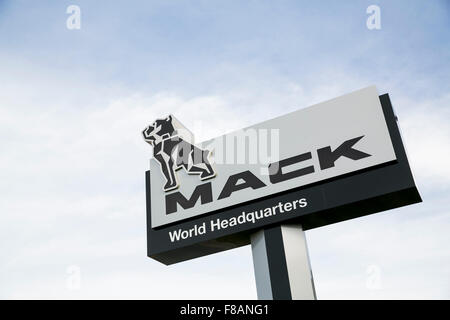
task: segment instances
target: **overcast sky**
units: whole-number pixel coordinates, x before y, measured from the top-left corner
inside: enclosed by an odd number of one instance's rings
[[[174,1],[0,0],[0,298],[57,298],[230,299],[256,299],[256,291],[250,246],[166,267],[146,256],[144,175],[152,149],[142,141],[140,130],[154,120],[169,113],[175,114],[201,141],[374,84],[381,93],[389,93],[400,123],[403,137],[423,203],[328,226],[306,232],[318,299],[450,298],[450,159],[450,2],[445,0],[415,1],[276,1]],[[381,30],[368,30],[366,8],[373,3],[381,7]],[[75,4],[81,8],[81,30],[68,30],[66,7]]]

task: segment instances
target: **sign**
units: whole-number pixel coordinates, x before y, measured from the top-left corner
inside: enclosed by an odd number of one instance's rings
[[[148,255],[164,263],[169,264],[248,244],[250,234],[264,227],[282,222],[302,223],[304,230],[421,201],[411,174],[388,95],[378,96],[377,89],[373,86],[210,140],[196,145],[192,133],[172,115],[155,121],[143,131],[144,140],[153,146],[154,157],[150,161],[150,171],[146,173],[147,195]]]

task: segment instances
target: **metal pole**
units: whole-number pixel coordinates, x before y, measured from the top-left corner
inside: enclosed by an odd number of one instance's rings
[[[307,248],[305,234],[300,224],[293,225],[281,225],[274,227],[261,230],[251,236],[251,242],[256,283],[258,299],[265,300],[315,300],[316,296]]]

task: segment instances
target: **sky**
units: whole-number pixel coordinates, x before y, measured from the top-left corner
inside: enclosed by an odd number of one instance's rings
[[[167,266],[146,257],[144,173],[147,169],[152,150],[142,140],[140,131],[155,119],[172,113],[196,134],[196,141],[202,141],[375,84],[380,94],[389,93],[397,115],[410,162],[423,203],[380,213],[307,231],[306,235],[318,299],[450,299],[450,197],[450,29],[450,2],[444,0],[374,1],[241,1],[174,1],[0,0],[0,299],[257,299],[250,246]],[[381,15],[381,29],[368,30],[366,8],[378,4]],[[81,16],[80,29],[67,29],[67,9],[70,5],[79,5]]]

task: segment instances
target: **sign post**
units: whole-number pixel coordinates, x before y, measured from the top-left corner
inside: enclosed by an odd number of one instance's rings
[[[258,231],[251,236],[251,244],[258,299],[265,300],[315,300],[316,296],[305,236],[304,232],[299,224],[290,225],[284,224]]]
[[[196,145],[191,133],[172,115],[155,121],[143,131],[144,140],[153,147],[153,157],[150,162],[150,170],[146,172],[147,226],[147,256],[167,265],[251,244],[259,298],[272,299],[316,299],[304,231],[315,228],[415,203],[422,201],[414,180],[399,131],[397,120],[388,94],[379,96],[376,87],[372,86],[354,92]],[[272,152],[267,154],[269,146]]]

